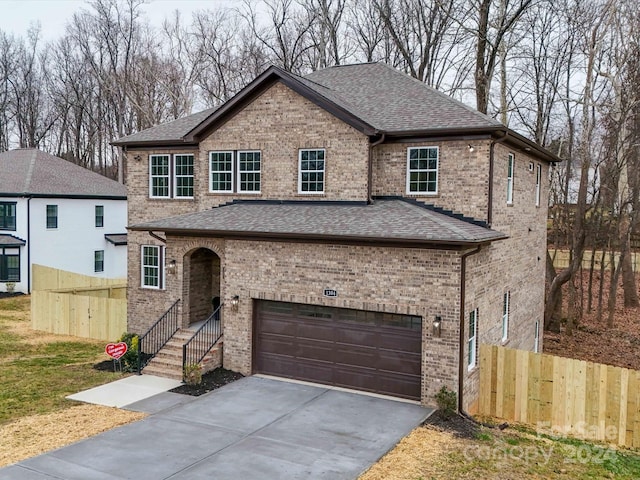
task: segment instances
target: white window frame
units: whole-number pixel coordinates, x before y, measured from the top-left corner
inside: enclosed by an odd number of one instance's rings
[[[142,245],[140,250],[141,254],[140,260],[141,270],[140,269],[141,277],[141,288],[159,290],[163,289],[164,259],[164,250],[161,246],[153,245]],[[157,285],[146,284],[145,268],[157,269],[157,278],[158,280]],[[158,265],[149,265],[145,264],[145,249],[151,249],[156,251],[156,255],[158,259]]]
[[[249,194],[261,194],[262,180],[261,170],[262,164],[262,155],[260,150],[239,150],[236,155],[237,177],[237,183],[236,188],[238,193]],[[241,158],[240,158],[242,154],[257,154],[258,156],[259,170],[241,170]],[[243,174],[257,174],[259,179],[258,182],[259,186],[259,190],[244,190],[241,188],[242,182],[242,178]]]
[[[470,312],[469,317],[469,328],[467,346],[468,344],[468,356],[467,354],[468,371],[473,370],[477,365],[477,349],[478,327],[478,307]],[[471,327],[471,322],[473,318],[473,330]]]
[[[298,194],[305,195],[322,195],[325,193],[326,181],[326,150],[323,148],[306,148],[299,150],[298,161]],[[303,175],[302,166],[302,156],[303,152],[323,152],[323,166],[322,170],[318,169],[312,170],[309,169],[305,170],[305,173],[322,173],[322,191],[302,191],[302,173]]]
[[[536,179],[535,202],[535,206],[538,207],[540,206],[541,196],[541,192],[542,172],[542,168],[541,164],[537,164],[536,169]]]
[[[536,320],[535,324],[534,337],[534,351],[535,353],[539,353],[539,338],[540,324],[539,320]]]
[[[514,184],[515,162],[515,155],[512,153],[508,153],[507,176],[507,196],[506,203],[509,205],[513,205],[514,201]]]
[[[94,253],[94,273],[103,273],[105,270],[105,251],[103,250],[95,250]],[[98,271],[97,267],[99,260],[101,263],[101,269],[99,270]],[[99,255],[102,258],[98,259]]]
[[[216,150],[209,152],[208,158],[209,166],[208,164],[209,174],[209,193],[234,193],[234,183],[235,179],[234,170],[234,151],[228,150]],[[214,172],[212,169],[212,156],[215,154],[229,154],[231,157],[231,171],[218,171]],[[213,173],[231,173],[230,182],[230,189],[226,190],[214,189],[212,188],[213,178]]]
[[[508,291],[503,294],[503,302],[502,325],[502,342],[505,343],[508,339],[509,326],[510,314],[510,291]]]
[[[420,146],[418,147],[411,147],[407,148],[406,177],[406,193],[409,195],[423,195],[427,196],[432,195],[437,195],[439,191],[439,167],[440,163],[439,148],[438,146]],[[423,169],[418,168],[416,169],[409,168],[411,167],[411,152],[417,150],[436,150],[436,169],[429,168]],[[432,173],[435,172],[435,191],[411,191],[411,173]],[[427,186],[429,182],[427,179]]]
[[[167,199],[171,198],[171,155],[167,154],[156,154],[152,155],[149,155],[149,198],[156,199]],[[153,164],[154,160],[160,158],[166,158],[167,162],[167,167],[168,171],[166,175],[153,175]],[[154,178],[166,178],[167,182],[167,195],[154,195],[154,189],[153,182]]]
[[[181,153],[179,154],[174,154],[172,163],[173,169],[170,175],[173,174],[173,180],[172,184],[173,188],[173,192],[170,192],[172,198],[189,199],[193,199],[195,192],[195,155],[187,153]],[[190,175],[180,174],[177,173],[177,165],[176,165],[178,157],[191,157],[192,163],[191,167],[193,172]],[[192,187],[191,185],[192,192],[191,196],[178,194],[178,178],[192,178]]]

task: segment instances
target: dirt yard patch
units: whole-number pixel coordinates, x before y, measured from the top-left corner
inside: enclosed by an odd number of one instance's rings
[[[9,423],[0,426],[0,467],[2,467],[75,442],[122,425],[144,418],[145,414],[96,405],[78,405],[53,413],[23,417]]]

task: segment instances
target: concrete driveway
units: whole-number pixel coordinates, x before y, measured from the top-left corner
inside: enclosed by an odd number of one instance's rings
[[[177,401],[174,394],[162,394],[145,401],[149,411],[157,412],[142,420],[0,470],[0,480],[110,480],[133,479],[157,480],[164,479],[235,479],[355,479],[430,414],[431,410],[413,404],[311,385],[298,384],[268,378],[246,377],[204,396]]]

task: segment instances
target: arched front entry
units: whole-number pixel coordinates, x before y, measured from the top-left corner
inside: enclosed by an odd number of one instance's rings
[[[198,248],[186,254],[184,260],[183,280],[185,301],[183,308],[183,326],[187,327],[191,324],[205,320],[213,313],[214,307],[220,304],[221,291],[220,287],[221,273],[221,264],[220,257],[214,252],[206,248]]]

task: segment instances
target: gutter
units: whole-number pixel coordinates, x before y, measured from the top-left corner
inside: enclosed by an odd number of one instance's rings
[[[386,133],[383,132],[380,138],[374,142],[369,144],[368,173],[367,196],[367,204],[372,204],[373,202],[372,194],[373,172],[373,148],[379,145],[385,141],[386,137]]]
[[[461,255],[460,286],[460,314],[459,337],[459,361],[458,384],[458,412],[464,415],[469,416],[464,412],[463,403],[464,381],[465,367],[464,356],[465,334],[465,323],[466,319],[465,314],[465,298],[466,294],[465,290],[466,278],[466,259],[470,256],[474,255],[480,252],[482,246],[479,246],[475,249],[467,252]]]
[[[27,293],[30,294],[31,292],[31,240],[32,242],[31,235],[31,231],[30,226],[31,228],[30,217],[30,202],[33,197],[29,196],[27,198],[27,264],[28,262],[27,269]]]
[[[489,178],[488,195],[487,218],[487,224],[490,229],[492,224],[493,204],[493,188],[494,166],[494,150],[495,144],[500,143],[506,140],[509,134],[509,130],[507,129],[502,137],[491,141],[490,145],[489,164]]]

